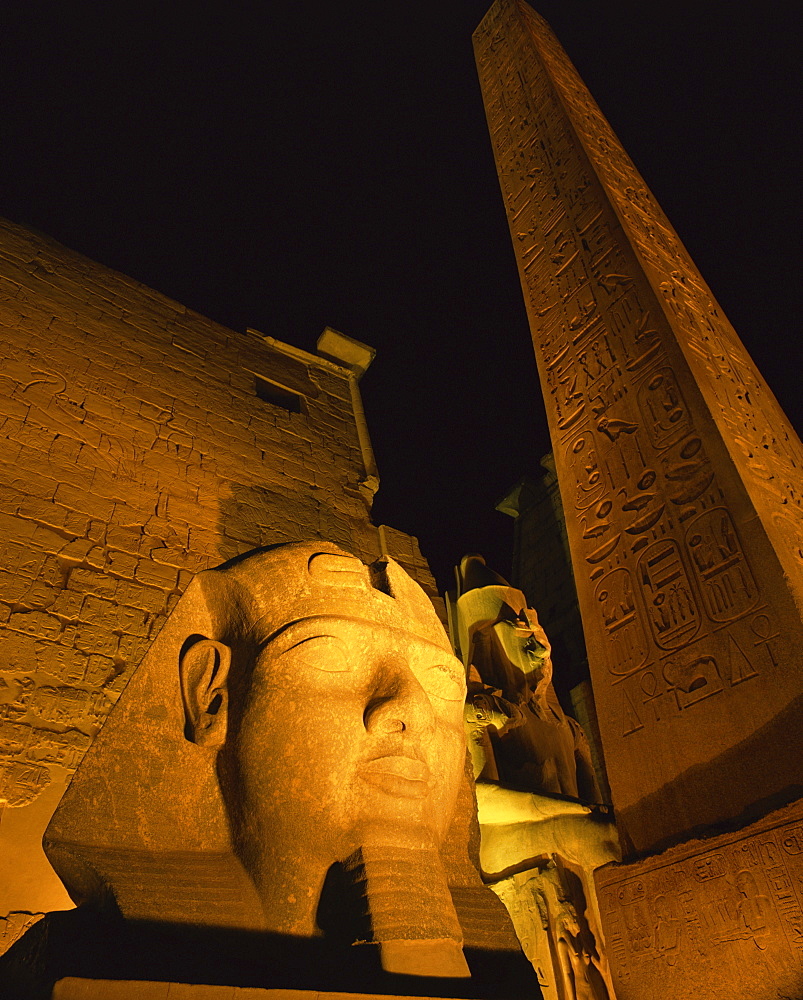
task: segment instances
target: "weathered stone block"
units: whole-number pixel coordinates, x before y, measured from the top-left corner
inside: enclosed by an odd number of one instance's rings
[[[146,560],[140,560],[135,571],[135,579],[147,585],[158,587],[170,591],[174,589],[178,578],[178,571],[175,567],[162,565]]]
[[[9,603],[17,603],[27,591],[29,587],[30,583],[29,579],[16,573],[10,573],[0,570],[0,600]]]
[[[108,656],[113,656],[117,649],[118,641],[116,636],[112,633],[108,624],[104,622],[98,623],[87,623],[79,622],[71,631],[72,641],[76,648],[88,654],[99,653]]]
[[[106,566],[109,573],[119,576],[133,579],[140,560],[137,556],[122,552],[111,550],[108,553],[108,560]]]
[[[30,672],[35,669],[37,661],[37,645],[33,639],[15,632],[11,631],[5,627],[0,630],[0,669],[9,671]]]
[[[7,627],[14,630],[39,638],[53,638],[59,635],[62,630],[62,623],[58,618],[45,612],[35,611],[13,612],[8,619]]]
[[[114,509],[113,503],[79,488],[62,482],[57,488],[55,498],[58,502],[80,513],[101,521],[107,522],[111,519]]]
[[[91,594],[101,597],[114,598],[117,588],[117,581],[113,578],[95,570],[81,567],[77,567],[70,570],[68,580],[68,586],[70,590],[79,593],[82,597],[87,594]]]

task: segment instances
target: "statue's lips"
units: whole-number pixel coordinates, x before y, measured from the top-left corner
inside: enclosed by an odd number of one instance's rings
[[[401,755],[387,755],[370,760],[361,766],[360,773],[365,781],[390,794],[405,798],[424,798],[428,793],[431,773],[427,764],[420,760]]]

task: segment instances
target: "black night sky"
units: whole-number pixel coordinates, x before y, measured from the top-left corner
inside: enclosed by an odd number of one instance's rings
[[[234,0],[81,3],[10,0],[0,11],[0,212],[156,289],[238,331],[250,326],[309,350],[326,324],[377,347],[377,360],[361,384],[382,482],[375,506],[376,519],[417,535],[443,589],[451,585],[450,566],[467,550],[483,551],[503,572],[508,572],[513,523],[493,505],[550,448],[535,367],[473,62],[471,35],[491,0],[407,0],[403,3],[333,2],[238,3]],[[799,4],[676,0],[542,0],[533,4],[550,22],[796,426],[803,426],[799,316],[798,32]]]

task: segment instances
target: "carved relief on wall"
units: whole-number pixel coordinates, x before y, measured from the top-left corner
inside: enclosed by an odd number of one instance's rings
[[[714,621],[728,621],[738,617],[748,610],[756,603],[758,591],[740,545],[731,517],[725,508],[714,508],[695,517],[689,524],[687,530],[687,542],[693,558],[693,564],[709,617]]]
[[[699,842],[645,862],[597,874],[602,909],[609,932],[611,962],[617,987],[626,998],[652,995],[652,991],[670,1000],[682,1000],[691,995],[702,995],[714,980],[734,996],[796,995],[803,966],[803,826],[799,817],[789,820],[787,811],[742,832],[719,838],[707,849]]]
[[[648,614],[648,620],[656,645],[667,650],[683,647],[698,633],[701,625],[701,615],[677,545],[671,538],[653,543],[641,552],[638,562],[638,576]]]
[[[88,654],[66,643],[78,640],[79,625],[66,625],[51,611],[17,611],[0,633],[0,795],[10,807],[30,805],[51,781],[51,767],[62,768],[71,773],[77,766],[118,696],[121,678],[121,662],[100,653]],[[85,601],[82,595],[47,587],[51,610],[54,600],[77,598],[76,609]],[[111,634],[116,655],[118,638]]]
[[[657,449],[669,444],[672,440],[682,436],[690,429],[691,419],[677,380],[671,368],[665,367],[658,370],[640,386],[638,396],[640,409],[645,418],[645,427],[653,445]]]
[[[648,658],[649,652],[641,621],[636,612],[636,604],[632,576],[626,568],[620,567],[612,570],[601,578],[594,591],[602,626],[607,639],[606,656],[608,667],[612,674],[629,674],[644,664]]]
[[[660,663],[651,663],[632,672],[618,684],[618,732],[626,737],[645,729],[651,730],[693,709],[706,699],[716,696],[726,699],[737,686],[760,677],[763,671],[776,665],[777,645],[781,636],[770,615],[762,611],[751,617],[744,618],[726,634],[723,642],[715,644],[703,637],[691,646],[665,655]]]
[[[803,559],[802,522],[785,507],[799,508],[801,498],[796,483],[803,461],[803,449],[738,341],[722,317],[676,237],[544,22],[524,5],[513,16],[507,3],[493,10],[476,36],[480,76],[494,96],[487,106],[492,138],[506,137],[496,147],[501,182],[511,214],[512,233],[520,246],[520,268],[534,330],[543,335],[545,373],[560,355],[562,375],[547,377],[547,391],[556,398],[556,426],[563,430],[587,403],[580,384],[600,363],[589,350],[572,351],[572,343],[588,320],[613,322],[614,300],[631,290],[633,261],[622,256],[617,221],[593,195],[586,206],[582,197],[589,185],[586,154],[606,186],[615,206],[634,233],[641,253],[648,247],[667,276],[660,289],[691,348],[706,360],[706,386],[713,386],[716,409],[744,460],[754,487],[772,497],[773,522]],[[652,445],[659,447],[688,428],[685,405],[674,372],[665,365],[639,389],[639,401]],[[620,353],[629,371],[635,371],[659,350],[656,320],[642,307],[635,338],[646,351]],[[584,145],[580,148],[568,131],[561,101],[566,103]],[[638,421],[616,415],[618,431]],[[522,28],[529,20],[534,34],[529,37]],[[546,317],[553,332],[547,337]],[[775,456],[768,466],[767,452]]]

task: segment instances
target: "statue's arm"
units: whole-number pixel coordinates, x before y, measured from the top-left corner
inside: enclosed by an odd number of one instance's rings
[[[512,866],[555,853],[585,869],[592,870],[611,861],[620,860],[617,832],[611,817],[599,807],[592,807],[577,801],[555,798],[546,795],[509,789],[491,782],[479,781],[476,785],[478,816],[482,832],[480,856],[483,871],[489,874],[503,872]]]

